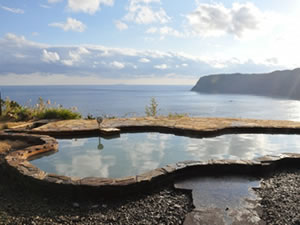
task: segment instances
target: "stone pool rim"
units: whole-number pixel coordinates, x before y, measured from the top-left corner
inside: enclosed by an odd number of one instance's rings
[[[58,144],[55,138],[51,137],[45,134],[53,135],[54,130],[43,130],[36,128],[22,133],[10,133],[0,132],[0,139],[19,140],[30,141],[38,144],[19,150],[10,152],[4,157],[9,172],[21,175],[27,181],[36,181],[40,184],[46,185],[51,184],[67,187],[78,191],[82,190],[86,191],[92,189],[100,193],[118,193],[120,194],[136,192],[150,187],[173,181],[192,174],[204,175],[215,174],[213,175],[229,174],[261,176],[265,173],[283,165],[288,165],[292,164],[299,165],[300,159],[300,154],[294,153],[286,153],[275,156],[265,156],[257,158],[253,160],[219,160],[197,161],[189,161],[179,162],[149,171],[145,173],[134,176],[130,176],[119,178],[111,178],[89,177],[81,178],[71,177],[48,173],[32,165],[28,160],[32,157],[46,152],[58,150]],[[171,126],[156,124],[142,124],[126,123],[121,124],[114,123],[114,126],[108,126],[105,123],[98,132],[104,135],[115,135],[121,132],[159,131],[163,128],[162,132],[175,134],[179,133],[184,136],[195,135],[215,134],[240,133],[240,131],[251,133],[275,133],[273,132],[285,134],[290,131],[292,133],[300,133],[300,123],[294,122],[297,126],[258,126],[254,124],[241,124],[245,121],[241,120],[239,125],[235,120],[233,126],[222,127],[214,130],[197,129],[193,129],[179,125]],[[70,135],[89,133],[93,134],[96,131],[94,127],[82,129],[73,129],[69,129]],[[64,136],[68,130],[55,130],[55,135],[59,135],[60,131]],[[144,121],[148,122],[147,117]],[[154,119],[150,118],[150,121]]]

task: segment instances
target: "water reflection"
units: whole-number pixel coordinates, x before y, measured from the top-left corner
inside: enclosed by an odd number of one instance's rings
[[[98,146],[97,145],[98,150],[103,150],[104,146],[101,142],[101,137],[99,137],[99,141]]]
[[[33,164],[48,172],[61,174],[69,176],[88,177],[88,176],[107,177],[120,177],[140,174],[159,167],[185,160],[233,159],[252,159],[264,155],[275,155],[285,152],[300,152],[300,144],[298,135],[277,135],[255,134],[243,134],[225,135],[212,138],[193,138],[171,135],[173,134],[147,133],[130,133],[123,134],[118,138],[111,139],[109,140],[97,137],[67,140],[59,140],[59,152],[55,154],[37,159],[32,161]]]

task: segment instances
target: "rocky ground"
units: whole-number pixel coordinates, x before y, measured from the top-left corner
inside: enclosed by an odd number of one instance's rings
[[[288,225],[300,225],[300,169],[291,169],[285,170],[278,171],[269,177],[263,180],[261,184],[261,188],[257,190],[259,195],[262,199],[261,200],[261,204],[263,208],[263,214],[262,219],[266,221],[267,224]]]
[[[1,179],[0,188],[0,224],[182,224],[187,213],[192,210],[191,195],[188,193],[175,190],[171,187],[163,187],[150,193],[138,194],[134,196],[114,200],[96,199],[83,201],[55,196],[50,197],[46,196],[37,195],[5,182],[5,179]],[[257,190],[261,200],[263,211],[262,219],[268,224],[289,225],[300,225],[300,169],[290,169],[278,171],[272,175],[264,179],[261,184],[261,188]]]
[[[126,198],[119,200],[111,200],[97,199],[86,201],[79,201],[57,197],[45,197],[24,191],[20,188],[11,188],[11,186],[2,183],[0,186],[0,224],[63,224],[182,224],[187,213],[192,210],[192,206],[190,194],[176,191],[170,187],[164,187],[151,193],[139,194],[135,196]]]

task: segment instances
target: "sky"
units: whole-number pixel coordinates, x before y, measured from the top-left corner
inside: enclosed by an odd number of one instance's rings
[[[300,32],[300,0],[257,0],[253,1],[233,0],[214,1],[208,0],[47,0],[0,0],[0,85],[21,85],[126,84],[194,85],[201,76],[212,74],[231,73],[261,73],[300,67],[300,61],[298,60]]]

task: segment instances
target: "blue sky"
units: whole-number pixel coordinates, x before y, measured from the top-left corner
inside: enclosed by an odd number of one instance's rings
[[[230,0],[216,1],[188,0],[72,0],[0,0],[0,85],[77,84],[194,84],[201,76],[216,73],[232,73],[236,72],[251,73],[266,72],[279,69],[292,69],[300,66],[298,60],[300,30],[298,28],[300,24],[299,14],[300,2],[295,0],[234,1]]]

